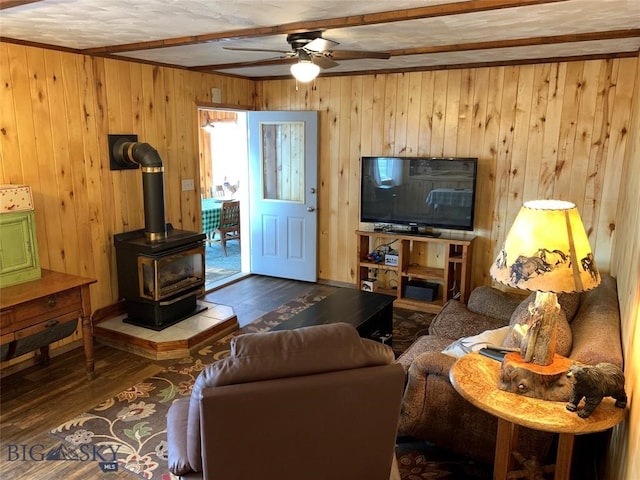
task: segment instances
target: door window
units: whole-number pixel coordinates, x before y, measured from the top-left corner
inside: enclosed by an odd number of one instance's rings
[[[276,123],[260,123],[262,159],[262,184],[263,200],[277,200],[304,203],[305,160],[304,155],[305,149],[304,122],[280,122]]]

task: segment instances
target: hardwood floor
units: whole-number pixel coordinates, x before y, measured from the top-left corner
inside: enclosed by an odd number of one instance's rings
[[[93,381],[88,381],[84,369],[84,353],[81,347],[59,356],[52,358],[49,367],[35,366],[2,379],[0,386],[0,474],[1,478],[26,479],[95,478],[96,473],[96,462],[48,461],[36,461],[39,455],[58,445],[59,441],[47,434],[48,430],[96,405],[103,400],[156,373],[163,368],[161,364],[132,354],[97,344],[95,349],[96,377]],[[136,478],[128,472],[115,473],[111,478]]]
[[[221,289],[208,293],[204,297],[205,301],[232,306],[236,314],[240,327],[244,326],[288,301],[312,291],[317,285],[313,283],[256,275],[252,275],[238,282],[228,285]]]
[[[112,479],[119,478],[134,479],[139,477],[125,471],[101,474],[93,461],[36,461],[39,455],[58,445],[59,441],[50,436],[47,432],[65,420],[72,418],[88,410],[107,398],[156,373],[166,366],[173,364],[175,360],[160,361],[148,359],[102,345],[95,344],[96,378],[89,382],[85,376],[83,348],[78,348],[53,358],[48,366],[34,366],[3,378],[0,383],[0,478],[37,480],[101,478]],[[245,325],[283,304],[316,288],[316,284],[258,276],[250,276],[238,282],[206,295],[205,300],[232,306],[235,310],[241,326]],[[34,459],[28,457],[32,451]]]

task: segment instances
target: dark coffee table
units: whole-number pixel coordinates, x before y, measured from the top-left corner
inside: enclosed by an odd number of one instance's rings
[[[272,330],[286,330],[309,326],[343,322],[355,326],[361,337],[380,341],[391,346],[392,342],[392,336],[393,302],[396,297],[382,294],[368,292],[347,288],[340,288],[322,300],[273,328]]]

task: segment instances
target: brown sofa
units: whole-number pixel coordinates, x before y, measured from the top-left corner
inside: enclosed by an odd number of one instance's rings
[[[408,372],[399,427],[400,434],[425,440],[442,447],[486,463],[492,463],[494,458],[497,419],[473,406],[461,397],[452,386],[449,379],[449,370],[457,359],[440,352],[457,339],[471,336],[517,322],[534,294],[525,299],[488,287],[479,287],[473,291],[466,306],[455,300],[449,301],[429,325],[429,334],[419,338],[398,360]],[[601,284],[594,290],[578,294],[560,296],[559,301],[566,318],[564,338],[559,340],[558,350],[564,349],[567,356],[576,361],[589,364],[610,362],[622,367],[623,360],[620,336],[620,320],[615,278],[604,274]],[[520,428],[520,452],[546,460],[553,438],[552,434]]]
[[[399,478],[394,451],[405,374],[387,345],[360,338],[354,326],[338,323],[290,330],[240,335],[231,341],[231,355],[208,366],[197,378],[191,397],[176,401],[171,406],[167,417],[168,461],[170,470],[183,478],[290,480],[350,480],[354,479],[383,480]]]

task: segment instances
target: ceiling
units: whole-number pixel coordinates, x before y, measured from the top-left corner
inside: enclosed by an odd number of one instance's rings
[[[290,59],[279,59],[272,63],[243,65],[239,64],[281,57],[279,53],[228,50],[222,47],[255,48],[288,51],[287,33],[321,30],[323,37],[340,43],[333,50],[368,50],[391,53],[390,59],[366,59],[340,60],[337,66],[322,71],[322,75],[421,70],[456,66],[489,65],[611,56],[637,56],[640,49],[640,0],[477,0],[465,1],[443,0],[84,0],[0,0],[0,38],[5,41],[67,50],[83,54],[120,58],[259,79],[289,77]]]

